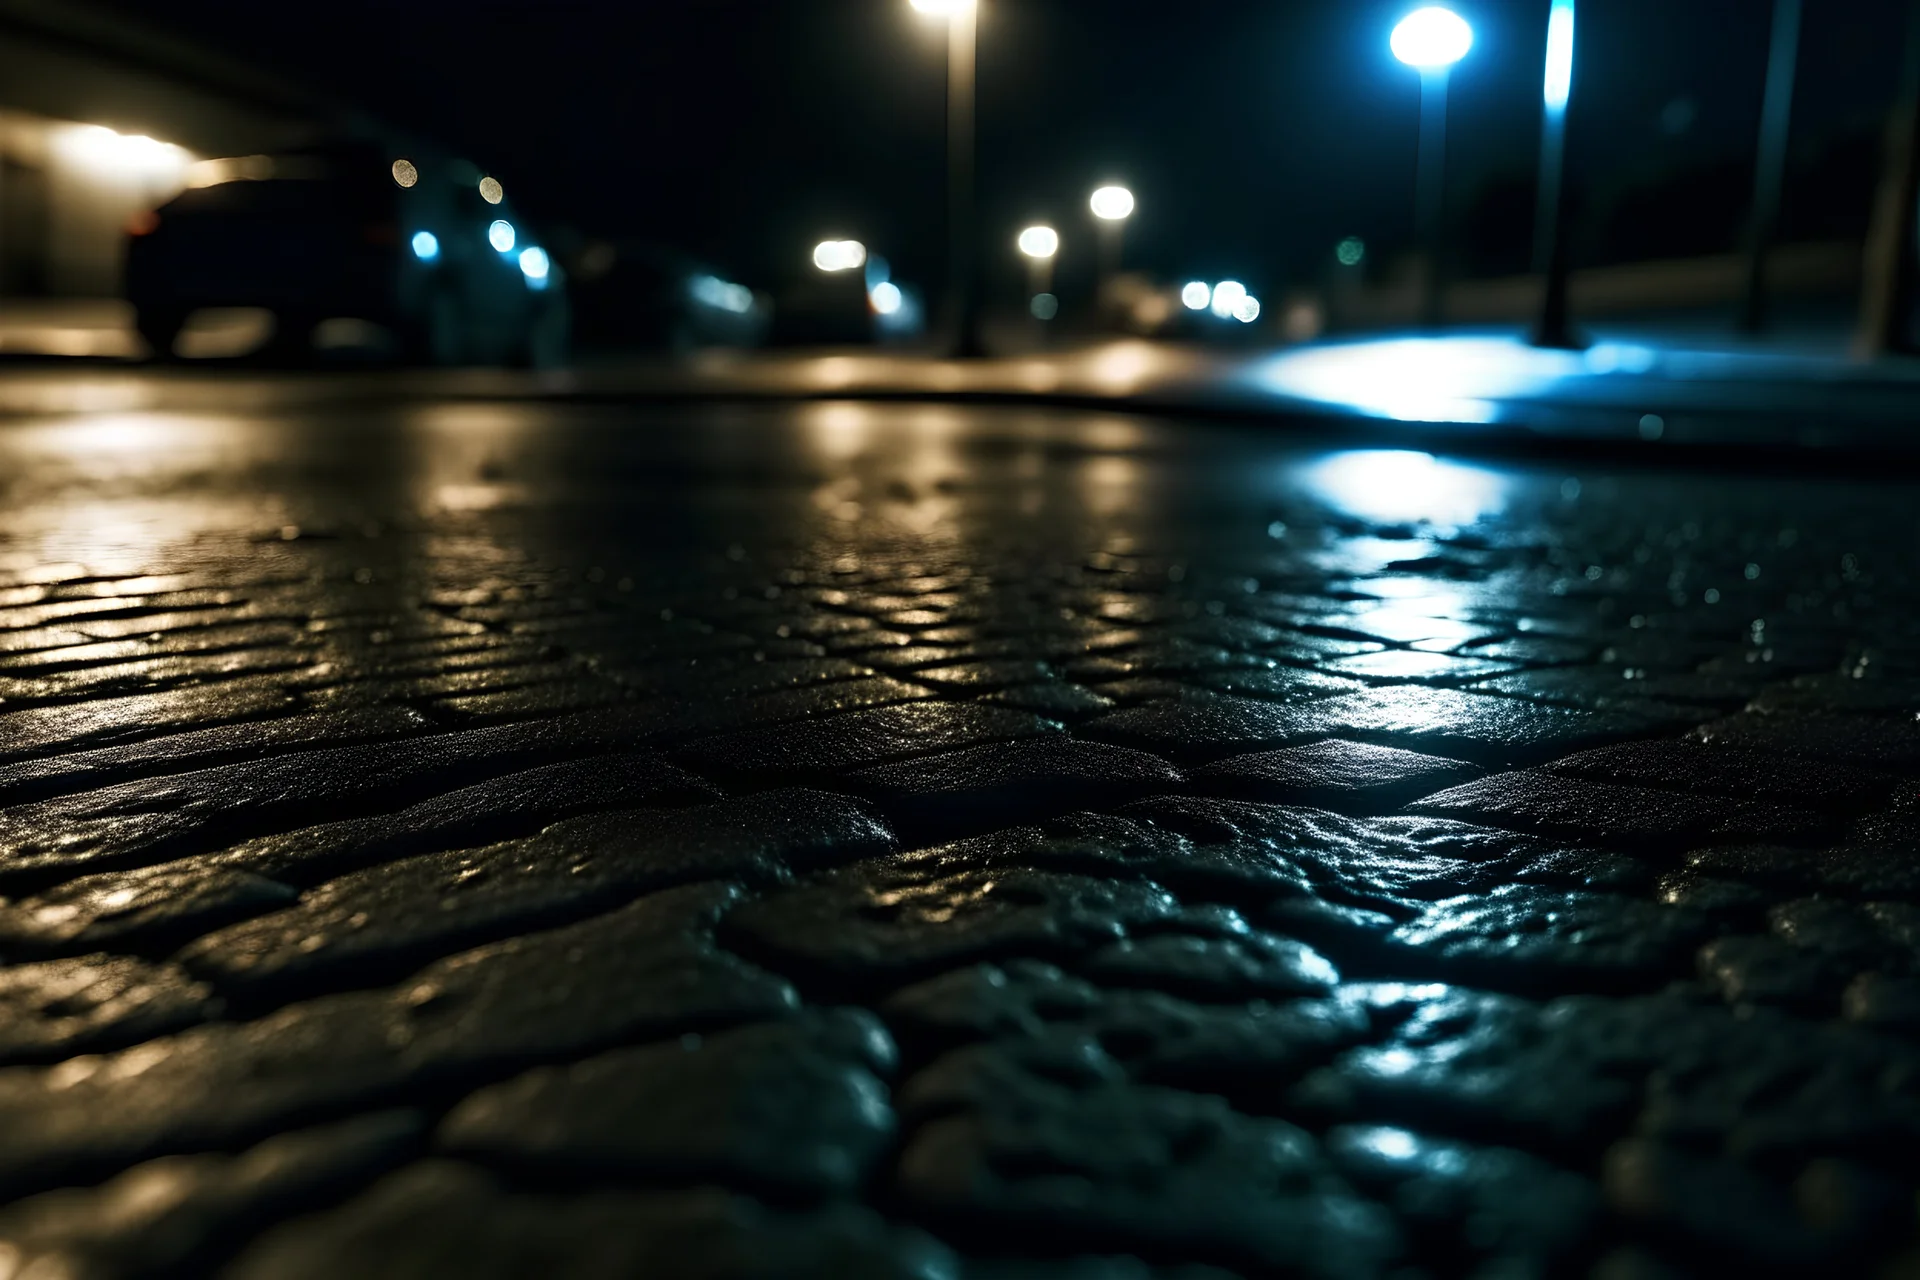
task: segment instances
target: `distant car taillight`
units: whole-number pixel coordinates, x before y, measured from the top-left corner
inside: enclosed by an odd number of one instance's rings
[[[385,247],[397,244],[399,239],[397,226],[389,223],[366,224],[363,228],[363,239],[368,244]]]
[[[130,236],[139,237],[148,235],[157,230],[160,224],[160,218],[157,212],[150,210],[136,213],[129,221],[126,229]]]

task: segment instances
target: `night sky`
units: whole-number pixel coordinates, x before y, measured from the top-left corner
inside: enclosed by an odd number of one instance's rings
[[[446,140],[504,177],[521,208],[545,222],[685,247],[759,284],[779,280],[826,234],[858,236],[889,255],[906,278],[937,279],[942,242],[944,58],[940,29],[897,0],[331,0],[324,8],[262,5],[256,0],[171,0],[138,16],[270,65]],[[1090,249],[1085,192],[1105,179],[1130,184],[1141,201],[1127,243],[1129,261],[1168,276],[1235,274],[1264,289],[1313,274],[1347,233],[1390,247],[1410,234],[1418,77],[1387,54],[1386,35],[1408,0],[987,0],[981,31],[982,201],[990,253],[997,253],[1024,220],[1047,218],[1061,229],[1069,259]],[[1764,0],[1592,0],[1581,6],[1571,165],[1575,183],[1594,190],[1650,169],[1750,163],[1772,5]],[[1451,204],[1459,210],[1494,178],[1525,180],[1534,163],[1546,0],[1461,0],[1478,42],[1453,79]],[[1807,5],[1794,143],[1803,152],[1877,124],[1898,82],[1904,0],[1822,0]]]

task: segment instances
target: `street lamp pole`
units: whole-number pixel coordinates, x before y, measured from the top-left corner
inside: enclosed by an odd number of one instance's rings
[[[1419,71],[1421,78],[1421,114],[1416,181],[1415,219],[1417,239],[1425,260],[1420,285],[1419,316],[1424,327],[1437,327],[1441,319],[1441,245],[1443,224],[1447,105],[1451,69],[1472,47],[1473,35],[1470,26],[1454,12],[1435,5],[1415,11],[1394,27],[1389,44],[1397,59]]]
[[[910,0],[915,11],[946,19],[948,44],[948,80],[947,91],[950,303],[955,323],[954,355],[972,359],[986,354],[981,334],[981,305],[976,263],[975,195],[977,0]]]
[[[1568,281],[1569,271],[1564,220],[1563,182],[1566,141],[1566,121],[1572,86],[1575,26],[1575,0],[1552,0],[1549,16],[1543,89],[1543,120],[1535,235],[1535,271],[1544,277],[1542,305],[1531,339],[1535,346],[1574,349],[1583,345],[1573,332],[1569,320]]]
[[[1778,225],[1791,119],[1791,106],[1798,55],[1802,0],[1775,0],[1759,142],[1744,294],[1739,328],[1746,333],[1759,333],[1766,326],[1766,259]]]
[[[1090,195],[1089,207],[1097,222],[1098,230],[1099,261],[1096,288],[1096,313],[1104,320],[1107,306],[1112,302],[1111,294],[1123,262],[1124,227],[1136,208],[1135,196],[1128,188],[1118,185],[1104,185]]]
[[[1417,233],[1427,261],[1422,283],[1421,322],[1427,328],[1438,328],[1441,322],[1441,231],[1443,212],[1447,103],[1450,67],[1421,69],[1421,132],[1417,172],[1416,207]]]

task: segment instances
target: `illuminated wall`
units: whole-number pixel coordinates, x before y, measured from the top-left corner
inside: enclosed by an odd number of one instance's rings
[[[133,216],[178,192],[196,157],[247,154],[274,149],[314,132],[325,111],[253,78],[247,69],[225,67],[211,55],[91,14],[81,0],[0,0],[0,298],[100,298],[119,294],[127,224]]]

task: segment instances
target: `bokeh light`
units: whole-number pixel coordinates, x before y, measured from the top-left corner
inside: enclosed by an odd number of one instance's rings
[[[1356,266],[1364,260],[1366,252],[1365,242],[1357,236],[1349,236],[1338,243],[1335,250],[1336,261],[1345,266]]]
[[[1093,192],[1089,202],[1090,209],[1096,217],[1109,221],[1123,220],[1131,216],[1135,208],[1135,199],[1131,191],[1122,186],[1110,185],[1099,188]]]
[[[1546,107],[1555,112],[1564,111],[1570,98],[1574,54],[1575,12],[1573,0],[1553,0],[1549,18],[1543,96]]]
[[[889,281],[884,281],[875,286],[869,293],[870,302],[876,314],[883,316],[892,316],[900,310],[904,301],[901,289],[895,284]]]
[[[1405,64],[1423,69],[1437,69],[1447,67],[1461,60],[1473,45],[1473,30],[1458,14],[1440,6],[1430,6],[1411,13],[1393,29],[1389,44],[1395,57]]]
[[[529,246],[520,253],[518,261],[521,271],[531,282],[542,282],[548,279],[551,268],[549,256],[542,248]]]
[[[823,272],[835,272],[859,268],[867,262],[867,251],[865,246],[857,240],[826,240],[816,245],[813,251],[812,260],[815,266]]]
[[[488,204],[499,204],[505,195],[501,182],[490,176],[482,178],[479,182],[478,189],[480,195]]]
[[[1019,250],[1028,257],[1039,259],[1050,259],[1057,253],[1059,246],[1059,236],[1052,227],[1044,225],[1034,225],[1026,228],[1020,232],[1017,242]]]
[[[1050,321],[1059,314],[1059,301],[1057,296],[1051,293],[1039,293],[1030,300],[1030,312],[1037,320]]]
[[[420,261],[433,261],[438,257],[440,250],[438,238],[430,231],[422,230],[415,233],[411,239],[411,250]]]
[[[1181,290],[1181,301],[1187,309],[1195,311],[1205,310],[1210,304],[1212,295],[1211,286],[1202,281],[1189,281]]]
[[[1213,288],[1212,293],[1211,309],[1215,315],[1223,319],[1231,317],[1239,306],[1249,295],[1246,286],[1238,281],[1229,279],[1218,282]]]
[[[391,166],[391,174],[396,184],[403,188],[413,188],[420,178],[417,168],[410,160],[402,158],[394,160]]]
[[[1233,309],[1233,318],[1244,324],[1250,324],[1257,320],[1261,313],[1261,305],[1257,297],[1249,294],[1240,299]]]
[[[505,220],[496,220],[489,225],[487,236],[492,247],[503,254],[512,251],[516,242],[516,232],[512,224]]]

